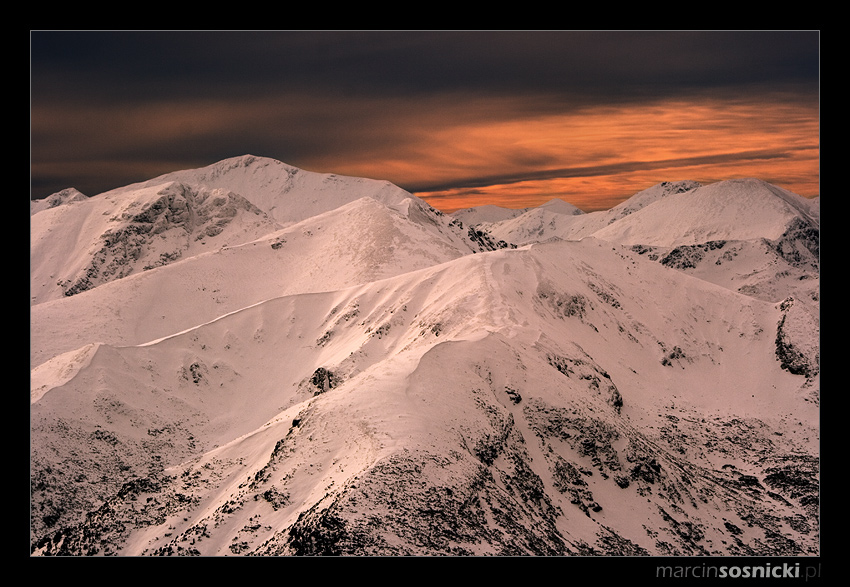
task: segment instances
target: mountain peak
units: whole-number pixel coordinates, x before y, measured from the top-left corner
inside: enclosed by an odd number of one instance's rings
[[[561,198],[553,198],[540,206],[540,208],[547,210],[547,211],[570,215],[575,215],[584,214],[584,212],[572,204],[567,202]]]
[[[621,208],[611,210],[620,213],[608,225],[594,233],[598,237],[628,245],[676,246],[696,244],[714,240],[747,240],[756,238],[779,239],[797,217],[804,216],[808,222],[813,220],[810,204],[803,198],[761,180],[742,179],[723,181],[707,185],[691,184],[661,184],[626,201]]]
[[[31,215],[30,543],[32,555],[551,555],[810,555],[819,553],[819,233],[808,202],[763,182],[745,180],[702,186],[688,182],[660,183],[617,210],[583,213],[560,198],[528,210],[481,209],[493,222],[468,226],[386,181],[304,171],[275,160],[246,155],[81,199],[71,190],[53,199],[62,205]]]
[[[373,197],[390,205],[398,204],[407,198],[418,198],[385,180],[377,180],[336,174],[307,171],[271,158],[248,155],[243,155],[222,160],[204,167],[170,172],[151,179],[107,192],[111,197],[145,188],[175,181],[187,185],[210,190],[222,189],[242,196],[282,225],[289,225],[330,210],[365,196]]]
[[[88,197],[75,188],[69,187],[53,194],[43,199],[31,201],[31,215],[41,211],[59,206],[68,203],[81,201],[85,201]]]

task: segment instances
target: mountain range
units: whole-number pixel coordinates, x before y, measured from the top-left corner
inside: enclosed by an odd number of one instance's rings
[[[820,555],[819,198],[807,199],[755,178],[701,185],[691,181],[658,183],[608,211],[585,213],[560,198],[525,211],[486,206],[446,214],[389,182],[305,171],[272,159],[243,155],[200,169],[179,171],[89,197],[72,188],[31,203],[30,551],[34,555],[356,555],[556,555],[597,556]]]

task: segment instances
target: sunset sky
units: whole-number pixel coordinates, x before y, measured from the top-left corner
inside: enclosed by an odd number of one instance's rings
[[[172,171],[205,166],[225,158],[248,154],[273,158],[306,170],[389,180],[446,212],[487,203],[514,208],[536,206],[558,196],[587,212],[608,208],[659,182],[690,179],[705,183],[754,176],[807,197],[820,194],[819,31],[622,31],[521,31],[511,32],[437,31],[99,32],[31,31],[31,198],[41,198],[71,186],[90,196]]]

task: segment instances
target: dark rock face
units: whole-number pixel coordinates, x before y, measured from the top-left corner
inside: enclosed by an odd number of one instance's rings
[[[473,244],[477,245],[479,251],[492,251],[507,248],[517,248],[516,245],[510,244],[503,240],[501,240],[494,242],[490,234],[483,230],[477,227],[469,227],[467,234],[468,238]],[[462,227],[462,222],[455,220],[454,222]]]
[[[712,241],[696,245],[679,246],[673,249],[660,260],[661,264],[671,268],[682,270],[695,268],[705,256],[706,252],[722,249],[726,245],[726,241],[721,240],[719,241]]]
[[[61,427],[63,443],[46,443],[31,455],[30,495],[32,515],[30,520],[33,551],[51,555],[72,555],[102,553],[117,553],[124,532],[136,527],[161,523],[169,509],[152,500],[140,500],[139,494],[165,495],[171,491],[167,478],[163,476],[163,455],[170,453],[187,456],[196,449],[194,439],[183,423],[166,424],[160,428],[150,428],[140,439],[129,439],[107,429],[61,417],[51,428]],[[53,437],[55,431],[35,428],[33,438]],[[131,412],[129,406],[113,405],[106,409]],[[61,458],[55,461],[52,454],[58,454]],[[131,511],[142,507],[139,512]]]
[[[550,365],[566,376],[586,384],[588,389],[604,398],[606,403],[619,413],[623,405],[623,399],[619,390],[611,379],[610,375],[586,354],[582,352],[579,357],[568,357],[550,354],[547,359]]]
[[[801,218],[797,218],[789,224],[785,233],[776,241],[771,244],[780,256],[791,265],[795,267],[809,266],[815,269],[819,268],[819,228]]]
[[[795,340],[794,333],[790,331],[788,323],[792,318],[791,314],[795,309],[795,298],[788,298],[779,305],[782,314],[777,326],[775,341],[776,355],[782,368],[793,374],[802,376],[811,379],[819,373],[819,353],[814,355],[807,349],[802,348]]]
[[[557,513],[547,497],[541,481],[528,467],[515,437],[506,440],[504,464],[488,466],[459,453],[453,456],[407,452],[383,460],[339,494],[303,513],[292,527],[269,541],[257,554],[322,555],[414,555],[418,554],[471,555],[564,555],[569,551],[554,522]],[[434,467],[454,471],[454,480],[450,485],[440,486],[427,482],[427,472]]]
[[[798,538],[816,534],[818,525],[817,502],[818,459],[804,457],[766,458],[758,475],[742,474],[733,471],[716,471],[695,465],[664,440],[651,439],[628,426],[582,414],[581,410],[548,405],[538,401],[529,401],[524,410],[527,420],[542,443],[551,447],[550,470],[554,487],[585,515],[592,518],[595,512],[604,511],[605,503],[598,500],[590,480],[600,475],[604,484],[612,483],[622,492],[636,492],[655,505],[657,518],[646,524],[648,535],[656,538],[653,552],[674,555],[704,555],[719,552],[738,554],[800,554],[808,551]],[[698,423],[699,430],[709,430],[707,437],[726,438],[707,445],[711,451],[737,459],[760,459],[776,450],[760,437],[759,428],[742,423]],[[585,546],[592,554],[648,552],[608,527],[604,533],[600,527],[599,543]],[[718,512],[739,512],[738,522],[727,519],[719,525],[713,513],[716,507]],[[577,458],[571,461],[556,452],[558,443],[567,443]],[[780,519],[785,519],[789,526],[804,529],[803,535],[781,529]],[[726,536],[727,545],[721,547],[707,537],[719,535]],[[739,436],[730,436],[729,428],[742,427]],[[746,538],[741,528],[742,524],[748,528]]]
[[[162,469],[116,471],[109,477],[118,483],[83,504],[63,504],[41,500],[42,513],[31,551],[45,555],[119,554],[130,533],[155,526],[162,539],[143,554],[186,556],[202,554],[219,525],[234,535],[228,551],[238,555],[351,556],[428,555],[552,555],[615,556],[740,554],[745,555],[808,554],[805,540],[819,533],[819,474],[817,458],[777,453],[766,429],[756,421],[692,421],[671,416],[669,429],[653,439],[633,428],[593,392],[570,403],[553,406],[532,395],[515,404],[506,393],[502,405],[482,392],[475,405],[487,426],[474,430],[463,429],[456,450],[439,451],[402,449],[379,459],[327,492],[287,526],[274,529],[263,525],[258,515],[254,527],[230,528],[226,523],[232,514],[254,503],[276,513],[292,505],[288,476],[279,471],[299,450],[298,438],[316,415],[308,409],[295,417],[268,457],[268,464],[241,482],[239,492],[206,517],[195,517],[203,494],[216,486],[219,469],[209,464],[186,467],[182,474],[164,475]],[[732,466],[719,471],[694,464],[674,443],[698,429],[704,436],[704,449],[732,461],[759,463],[751,472],[739,472]],[[644,536],[626,535],[603,520],[617,493],[645,504]],[[134,449],[107,429],[92,430],[91,442],[125,456]],[[568,533],[577,515],[598,527],[595,541],[575,540]],[[45,469],[33,477],[33,496],[57,481]],[[151,441],[177,441],[176,430],[148,430]],[[564,370],[576,375],[585,364],[561,360]],[[78,476],[104,467],[88,462],[77,465]],[[318,383],[331,380],[328,370],[319,373]],[[175,520],[190,520],[176,530]],[[262,542],[250,538],[264,531]]]
[[[159,192],[159,198],[144,206],[140,212],[134,214],[126,213],[120,218],[114,219],[119,225],[101,235],[102,246],[93,254],[90,262],[80,275],[60,282],[66,296],[72,296],[107,282],[125,277],[140,269],[139,262],[145,260],[142,271],[165,265],[179,259],[192,240],[196,241],[217,236],[241,213],[249,213],[258,216],[265,216],[262,212],[242,196],[232,193],[200,191],[175,182]],[[180,235],[182,243],[152,259],[148,253],[156,237],[167,233]]]
[[[775,464],[770,465],[765,471],[764,484],[788,499],[799,504],[809,515],[817,516],[819,508],[819,463],[815,458],[791,456],[780,460]]]
[[[318,367],[310,379],[310,384],[316,388],[315,394],[323,393],[337,386],[339,382],[339,378],[331,371],[323,367]]]

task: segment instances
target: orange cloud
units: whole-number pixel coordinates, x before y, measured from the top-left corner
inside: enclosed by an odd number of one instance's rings
[[[486,203],[518,208],[538,205],[558,196],[586,211],[605,209],[658,182],[690,179],[706,183],[741,177],[758,177],[805,196],[819,194],[819,105],[798,103],[779,95],[762,101],[708,99],[641,101],[618,106],[576,107],[550,96],[484,98],[466,94],[419,97],[314,96],[290,94],[230,102],[225,100],[149,103],[132,108],[88,105],[56,112],[44,106],[31,110],[31,138],[41,154],[31,169],[45,176],[63,174],[72,167],[90,177],[106,176],[106,167],[123,168],[137,182],[175,169],[175,158],[181,159],[180,169],[214,163],[213,152],[204,150],[224,138],[244,147],[238,152],[227,151],[223,156],[250,154],[274,157],[308,170],[390,180],[446,212]],[[140,155],[145,149],[157,155]],[[62,158],[66,150],[75,156]]]
[[[740,177],[758,177],[805,196],[819,194],[819,122],[817,106],[802,106],[785,102],[735,103],[705,100],[660,102],[656,104],[597,108],[533,118],[458,122],[437,128],[423,137],[415,153],[400,152],[396,158],[374,160],[374,170],[395,171],[411,180],[447,186],[455,183],[461,187],[418,191],[419,195],[445,212],[488,202],[515,208],[536,205],[558,196],[587,211],[609,208],[641,190],[662,181],[692,179],[706,183]]]

